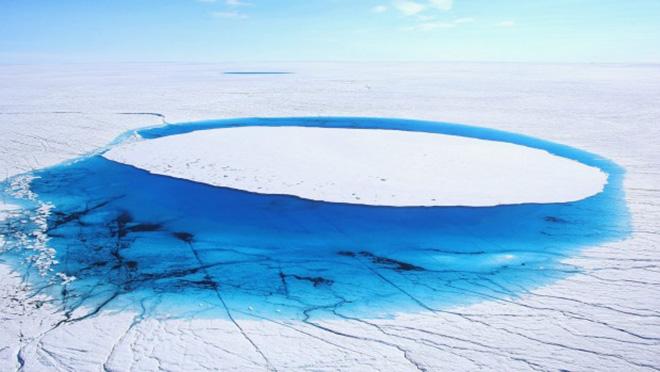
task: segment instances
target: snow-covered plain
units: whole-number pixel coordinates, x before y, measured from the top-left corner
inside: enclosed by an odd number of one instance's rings
[[[249,309],[231,308],[243,317],[235,323],[225,319],[148,317],[143,313],[111,311],[69,319],[43,296],[26,289],[20,274],[0,264],[0,370],[157,370],[195,370],[219,368],[225,370],[476,370],[660,370],[660,189],[660,128],[660,66],[637,65],[416,64],[317,64],[255,66],[187,64],[159,64],[24,66],[0,65],[0,172],[5,177],[57,163],[98,149],[127,129],[162,123],[245,116],[365,116],[413,118],[473,124],[522,133],[575,146],[610,158],[626,168],[625,190],[632,221],[632,235],[626,240],[584,250],[578,257],[565,257],[565,263],[580,269],[579,273],[540,289],[517,288],[520,297],[488,295],[479,304],[449,309],[424,308],[389,319],[357,319],[336,314],[334,321],[326,311],[310,312],[309,319],[292,321],[251,317]],[[241,69],[287,70],[296,74],[263,76],[223,75],[223,71]]]
[[[267,194],[289,194],[313,200],[370,205],[407,206],[490,206],[504,204],[568,202],[582,199],[602,191],[608,177],[601,170],[540,150],[513,144],[437,134],[386,130],[286,127],[243,127],[211,130],[130,143],[113,148],[104,154],[106,158],[140,168],[150,172],[214,185]]]

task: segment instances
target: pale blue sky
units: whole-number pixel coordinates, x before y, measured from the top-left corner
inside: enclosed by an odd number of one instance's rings
[[[553,62],[660,62],[660,0],[294,0],[0,0],[0,63],[123,61],[192,61],[197,62],[331,60],[357,61],[530,61]]]

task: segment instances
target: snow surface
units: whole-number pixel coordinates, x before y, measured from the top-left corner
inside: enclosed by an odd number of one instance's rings
[[[245,127],[201,131],[131,143],[114,148],[104,154],[106,158],[159,174],[220,186],[267,194],[289,194],[313,200],[370,205],[407,206],[488,206],[503,204],[567,202],[583,199],[602,191],[607,179],[606,174],[596,168],[540,150],[513,144],[447,135],[389,130],[283,127]]]
[[[551,285],[537,289],[517,288],[520,297],[488,296],[479,304],[449,309],[422,309],[387,319],[328,319],[328,308],[309,312],[309,319],[285,321],[250,317],[250,310],[228,304],[233,311],[249,319],[236,322],[193,316],[189,319],[153,318],[144,313],[108,312],[70,319],[41,295],[28,291],[19,274],[0,264],[0,370],[40,371],[45,370],[198,370],[220,368],[227,370],[472,370],[660,370],[660,180],[660,83],[660,65],[415,64],[316,64],[249,65],[163,64],[0,66],[0,174],[7,177],[38,167],[51,165],[100,148],[127,129],[168,122],[179,122],[215,118],[255,116],[368,116],[413,118],[473,124],[526,134],[574,146],[608,157],[626,168],[625,190],[632,221],[632,236],[624,241],[593,247],[563,261],[576,273]],[[240,69],[294,71],[291,75],[249,76],[223,75],[223,71]]]

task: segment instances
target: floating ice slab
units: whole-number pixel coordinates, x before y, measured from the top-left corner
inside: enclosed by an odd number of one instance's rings
[[[112,149],[104,155],[108,159],[127,164],[158,174],[258,193],[295,195],[306,199],[355,204],[393,206],[488,206],[508,204],[567,202],[580,200],[601,192],[607,181],[607,175],[597,168],[541,150],[509,143],[433,133],[408,132],[395,130],[293,127],[247,127],[214,129],[171,136],[126,144]]]

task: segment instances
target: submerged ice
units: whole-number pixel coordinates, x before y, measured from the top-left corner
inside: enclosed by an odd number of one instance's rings
[[[513,143],[539,149],[598,168],[609,175],[609,181],[602,193],[579,201],[567,203],[525,204],[485,207],[383,207],[320,202],[283,195],[262,195],[157,175],[95,155],[10,180],[4,185],[10,200],[24,208],[9,213],[1,228],[6,240],[4,257],[23,271],[35,290],[49,292],[72,319],[92,315],[104,309],[147,308],[155,316],[222,316],[244,312],[271,317],[306,318],[311,312],[376,317],[428,308],[438,308],[485,299],[493,295],[516,295],[516,289],[538,286],[575,270],[561,261],[581,247],[621,237],[627,228],[621,190],[622,170],[608,160],[575,149],[509,133],[458,125],[400,120],[333,118],[303,118],[295,119],[247,119],[195,123],[149,129],[137,132],[146,139],[205,129],[239,126],[272,126],[287,125],[424,131]]]

